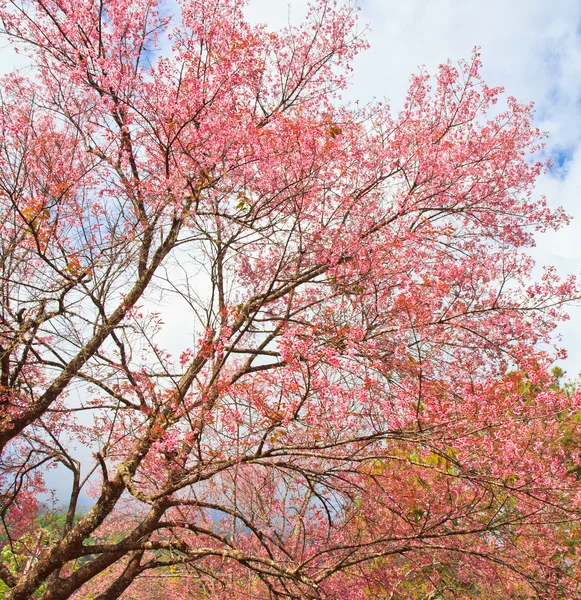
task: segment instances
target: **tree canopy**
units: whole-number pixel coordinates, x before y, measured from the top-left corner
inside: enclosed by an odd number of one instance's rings
[[[551,336],[567,302],[579,296],[576,282],[547,267],[537,282],[532,280],[534,233],[565,226],[568,216],[534,195],[534,183],[546,166],[535,158],[545,136],[532,123],[532,108],[482,82],[479,56],[412,77],[405,107],[396,115],[384,104],[350,105],[341,102],[353,59],[367,44],[357,28],[356,5],[316,0],[302,24],[273,32],[246,22],[241,0],[183,0],[174,6],[147,0],[10,0],[0,3],[2,33],[30,58],[32,69],[3,77],[0,100],[0,489],[3,548],[0,567],[5,599],[118,598],[238,599],[574,598],[580,591],[576,540],[579,528],[579,392],[556,385],[550,368],[559,354]],[[48,525],[38,513],[45,472],[58,464],[69,471],[73,486],[62,516]],[[171,312],[184,333],[164,343],[164,318]],[[79,495],[89,487],[95,501],[86,513],[78,514]],[[82,460],[77,447],[90,448],[91,460]]]

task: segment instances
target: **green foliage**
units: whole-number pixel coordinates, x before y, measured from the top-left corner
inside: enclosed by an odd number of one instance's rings
[[[0,541],[2,545],[0,552],[0,559],[10,570],[17,577],[33,562],[45,547],[55,544],[62,536],[66,523],[67,513],[63,511],[52,511],[40,514],[35,521],[35,534],[27,533],[11,543],[5,538]],[[0,579],[0,600],[4,599],[10,588]],[[32,598],[41,598],[46,586],[42,585]],[[82,517],[84,513],[76,513],[73,520],[75,524]],[[77,567],[91,558],[87,557],[82,561],[78,561]]]

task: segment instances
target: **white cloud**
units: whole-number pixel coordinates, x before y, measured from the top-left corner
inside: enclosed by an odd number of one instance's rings
[[[21,69],[25,67],[29,64],[29,61],[24,54],[19,54],[11,43],[5,40],[0,40],[0,76],[11,72],[16,69]]]
[[[292,0],[290,3],[283,0],[250,0],[249,4],[245,11],[245,15],[248,20],[254,23],[266,24],[269,28],[274,29],[282,28],[288,25],[289,21],[294,24],[299,24],[303,19],[306,13],[309,4],[308,0]]]

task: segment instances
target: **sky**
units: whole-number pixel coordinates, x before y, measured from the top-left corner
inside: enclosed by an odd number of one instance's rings
[[[475,45],[480,47],[484,79],[489,86],[502,86],[520,101],[534,101],[536,108],[536,124],[550,134],[546,151],[554,160],[554,167],[538,181],[536,192],[547,197],[549,205],[564,207],[573,218],[572,224],[565,230],[539,237],[533,253],[538,263],[555,265],[561,274],[581,273],[581,0],[485,0],[360,0],[360,28],[368,27],[367,36],[371,47],[355,60],[351,86],[345,98],[365,103],[373,99],[388,100],[394,111],[401,107],[411,75],[423,66],[430,72],[447,60],[469,59]],[[305,13],[307,0],[250,0],[246,13],[251,21],[265,23],[274,29],[286,25],[290,16],[292,22],[299,23]],[[558,329],[570,357],[562,364],[572,378],[581,371],[581,305],[570,309],[571,319]],[[21,61],[4,45],[0,45],[0,72],[7,72]],[[183,327],[182,319],[176,319],[175,327]]]
[[[410,76],[422,67],[433,73],[439,63],[469,59],[475,46],[480,47],[483,79],[489,86],[503,86],[508,94],[523,102],[535,102],[537,126],[550,134],[546,150],[555,166],[539,181],[535,192],[546,197],[550,206],[563,206],[574,219],[566,230],[540,236],[532,253],[538,264],[554,264],[561,274],[581,273],[581,0],[575,0],[485,0],[360,0],[360,28],[366,27],[370,48],[355,60],[351,87],[345,98],[365,102],[373,99],[388,100],[394,112],[402,106]],[[307,0],[251,0],[246,14],[252,21],[265,23],[274,27],[285,25],[288,21],[299,22],[306,11]],[[581,372],[581,306],[571,306],[570,320],[559,327],[558,333],[569,356],[562,364],[571,378]]]

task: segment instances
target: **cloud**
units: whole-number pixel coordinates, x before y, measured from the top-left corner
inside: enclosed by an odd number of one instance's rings
[[[293,0],[287,4],[282,0],[249,0],[249,3],[244,12],[246,17],[250,22],[258,24],[265,24],[271,29],[276,29],[284,27],[288,25],[289,21],[294,24],[298,24],[302,22],[308,10],[308,0]]]

